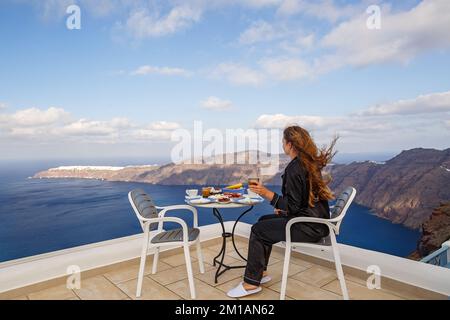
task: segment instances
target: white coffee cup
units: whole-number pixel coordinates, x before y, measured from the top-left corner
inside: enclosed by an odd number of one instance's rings
[[[196,189],[188,189],[187,191],[186,189],[186,193],[189,197],[193,198],[191,197],[196,197],[198,194],[198,190]]]

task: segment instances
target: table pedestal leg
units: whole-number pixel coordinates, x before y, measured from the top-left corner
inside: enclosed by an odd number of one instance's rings
[[[232,239],[232,243],[234,248],[237,253],[243,260],[247,262],[247,259],[243,257],[237,248],[235,242],[234,236],[235,232],[235,227],[236,229],[237,224],[243,216],[253,209],[253,206],[250,207],[250,208],[245,211],[238,217],[233,226],[231,235]]]
[[[245,268],[245,265],[239,266],[231,266],[227,265],[223,262],[226,252],[226,242],[227,238],[231,237],[233,246],[240,257],[245,261],[247,260],[241,255],[236,246],[234,238],[234,232],[237,224],[242,217],[251,210],[252,210],[253,206],[242,213],[235,222],[231,233],[226,232],[223,219],[220,212],[217,208],[213,208],[213,212],[214,216],[218,219],[221,225],[222,231],[222,236],[223,240],[222,243],[222,247],[219,253],[213,260],[213,265],[219,264],[217,270],[215,274],[215,283],[218,284],[218,277],[228,270],[232,269],[241,268]],[[217,260],[220,256],[220,261]]]

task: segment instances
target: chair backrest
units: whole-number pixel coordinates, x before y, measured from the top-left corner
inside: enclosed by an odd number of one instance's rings
[[[342,221],[346,214],[348,209],[350,206],[356,195],[356,189],[352,187],[347,187],[337,198],[334,207],[331,209],[330,216],[331,219],[337,219],[336,226],[336,232],[338,235]]]
[[[158,217],[158,211],[153,201],[150,196],[141,189],[135,189],[130,191],[128,195],[129,200],[132,207],[140,223],[142,228],[144,229],[143,219],[149,219]]]

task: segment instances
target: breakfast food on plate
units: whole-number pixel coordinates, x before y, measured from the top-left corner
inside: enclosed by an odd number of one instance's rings
[[[221,194],[222,192],[223,191],[219,188],[220,189],[215,189],[213,186],[210,191],[211,196],[212,195]]]
[[[234,193],[228,192],[224,192],[223,194],[228,197],[231,198],[240,198],[243,196],[239,193]]]
[[[219,196],[221,197],[217,197],[217,201],[220,203],[230,203],[231,201],[231,199],[229,197],[225,196]]]
[[[233,185],[232,185],[225,188],[226,189],[239,189],[243,188],[243,184],[241,183]]]

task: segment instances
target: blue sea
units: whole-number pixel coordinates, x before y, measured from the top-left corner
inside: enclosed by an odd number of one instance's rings
[[[28,179],[36,172],[62,163],[40,163],[16,162],[14,163],[0,163],[0,262],[16,259],[135,234],[141,232],[137,219],[128,202],[127,193],[134,188],[142,188],[151,195],[157,204],[161,206],[179,204],[184,202],[185,186],[164,186],[139,183],[115,182],[75,179]],[[346,244],[399,256],[405,257],[415,250],[420,233],[379,218],[372,214],[368,208],[353,204],[350,209],[343,223],[338,241]],[[248,223],[254,223],[260,216],[272,213],[272,209],[267,202],[256,207],[241,220]],[[199,209],[199,225],[206,225],[218,222],[210,210]],[[234,220],[243,211],[236,209],[222,210],[225,220]],[[190,213],[181,211],[175,214],[192,223]],[[274,191],[279,191],[279,187],[273,187]],[[168,224],[168,228],[174,227]]]

